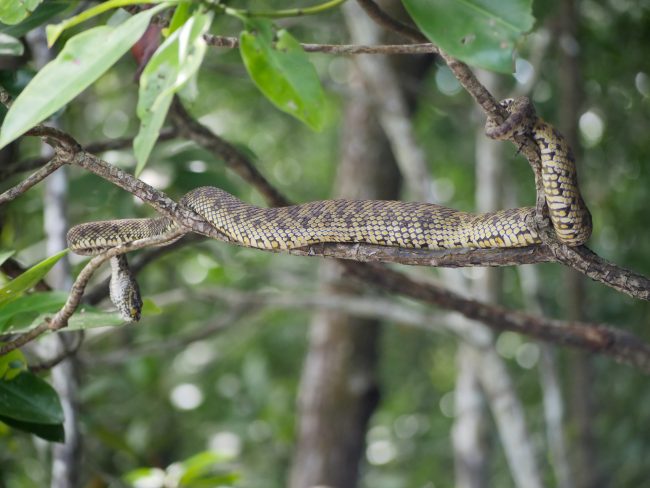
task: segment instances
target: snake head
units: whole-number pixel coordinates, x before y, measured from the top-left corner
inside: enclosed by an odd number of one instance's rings
[[[140,320],[141,316],[141,312],[143,304],[138,284],[129,267],[125,255],[119,255],[110,259],[111,263],[112,271],[109,290],[111,300],[116,307],[122,319],[128,322],[136,322]]]

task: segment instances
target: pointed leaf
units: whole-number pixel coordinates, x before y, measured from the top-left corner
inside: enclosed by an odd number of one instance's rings
[[[212,19],[212,13],[197,11],[183,26],[172,33],[158,49],[147,64],[141,75],[137,113],[141,121],[140,130],[134,141],[134,151],[137,159],[136,176],[143,170],[163,124],[174,94],[195,74],[202,62],[207,46],[203,34],[209,29]]]
[[[47,274],[52,267],[69,251],[66,249],[46,259],[35,265],[11,281],[0,289],[0,307],[15,299],[24,292],[30,289]]]
[[[63,411],[56,391],[44,380],[29,372],[25,371],[11,380],[0,380],[0,415],[16,420],[33,423],[53,425],[62,423],[64,419]]]
[[[42,1],[43,0],[2,0],[0,3],[0,22],[13,25],[22,21],[35,10]]]
[[[281,110],[294,116],[315,130],[321,130],[324,126],[326,118],[326,100],[317,73],[297,40],[285,30],[278,31],[277,42],[274,47],[272,25],[268,20],[258,19],[247,21],[247,29],[240,34],[240,51],[243,61],[252,80],[267,98]]]
[[[61,53],[43,68],[16,99],[6,116],[0,134],[0,149],[40,122],[47,118],[74,98],[102,75],[106,71],[136,42],[146,29],[152,16],[168,6],[163,4],[139,13],[117,27],[102,26],[87,30],[69,39]],[[56,87],[56,96],[52,96],[52,87]]]
[[[51,47],[63,31],[68,28],[72,27],[109,10],[127,6],[145,3],[152,4],[166,2],[171,0],[107,0],[74,16],[58,24],[48,25],[46,29],[48,44]]]
[[[36,10],[24,20],[18,24],[12,25],[0,24],[0,32],[14,37],[19,38],[31,30],[43,24],[49,19],[71,6],[70,3],[63,1],[48,1],[48,2],[40,4]]]
[[[532,15],[532,0],[402,0],[405,7],[417,25],[430,40],[451,55],[469,64],[498,72],[509,73],[513,72],[513,52],[515,44],[522,35],[533,27],[534,19]]]

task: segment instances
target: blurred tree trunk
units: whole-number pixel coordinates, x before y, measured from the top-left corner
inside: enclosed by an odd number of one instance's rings
[[[567,139],[575,154],[578,166],[580,166],[580,140],[578,130],[578,123],[584,97],[580,58],[578,0],[562,0],[559,18],[559,40],[560,64],[563,68],[559,70],[559,128]],[[595,449],[595,441],[592,426],[592,422],[596,415],[591,386],[594,380],[590,357],[588,353],[573,350],[570,354],[570,387],[571,413],[575,432],[574,469],[577,488],[587,488],[601,486]],[[585,304],[584,279],[580,274],[570,269],[565,270],[567,320],[586,320],[584,312]]]
[[[81,436],[78,426],[78,366],[73,357],[64,360],[51,370],[52,382],[59,396],[64,413],[65,443],[52,443],[51,488],[74,488],[80,486],[79,476],[81,464]],[[67,247],[66,237],[67,227],[67,177],[66,168],[62,167],[44,181],[44,224],[47,243],[47,255],[51,255]],[[64,354],[78,338],[79,332],[52,335],[43,339],[39,344],[40,351],[45,357],[52,358]],[[48,48],[44,28],[30,32],[27,38],[36,66],[40,69],[52,59],[53,53]],[[49,274],[48,281],[54,290],[69,290],[72,284],[69,261],[65,258],[59,261]],[[50,158],[54,156],[53,149],[42,143],[42,155]],[[56,126],[56,120],[48,124]]]
[[[374,320],[361,319],[334,311],[318,311],[313,317],[310,335],[310,344],[303,371],[299,395],[298,437],[289,484],[290,488],[304,488],[321,485],[339,488],[351,488],[357,485],[359,463],[363,454],[368,421],[379,400],[379,391],[376,374],[378,354],[379,323]],[[395,199],[398,191],[399,177],[385,138],[378,125],[369,100],[355,74],[355,81],[349,85],[355,93],[347,102],[342,130],[342,154],[337,176],[337,197],[367,199]],[[332,262],[322,264],[323,293],[359,293],[359,287],[346,280],[339,265]]]
[[[481,488],[489,486],[488,467],[490,448],[487,437],[489,420],[487,416],[481,383],[482,353],[472,346],[461,342],[458,348],[456,361],[458,370],[454,395],[456,408],[456,414],[452,431],[452,442],[454,450],[455,480],[457,488]],[[500,195],[502,188],[501,181],[502,145],[485,137],[482,127],[476,131],[476,191],[475,196],[477,212],[493,211],[501,207]],[[472,282],[471,291],[472,296],[486,302],[497,303],[500,292],[500,269],[485,268],[480,276]],[[480,72],[481,80],[492,91],[495,87],[495,77],[485,72]],[[445,272],[459,273],[456,269]]]

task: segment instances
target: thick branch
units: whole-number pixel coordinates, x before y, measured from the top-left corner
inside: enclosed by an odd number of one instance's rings
[[[355,263],[348,263],[347,268],[354,276],[385,290],[459,312],[469,318],[477,320],[498,331],[507,330],[517,332],[556,344],[574,347],[610,356],[619,362],[631,365],[650,375],[650,346],[632,334],[602,325],[563,321],[534,316],[465,298],[434,284],[418,282],[398,272],[373,265],[361,266]]]
[[[416,283],[400,273],[380,267],[347,262],[346,267],[355,275],[376,286],[452,310],[496,328],[516,331],[555,343],[578,347],[609,355],[620,361],[633,365],[650,373],[650,347],[640,342],[632,335],[602,327],[587,328],[584,324],[554,321],[507,310],[466,299],[431,284]],[[80,166],[102,177],[146,202],[162,214],[177,221],[185,229],[177,231],[179,236],[190,230],[220,240],[229,240],[196,214],[180,206],[161,192],[117,168],[82,150],[69,135],[63,134],[59,142],[57,131],[46,130],[40,127],[32,133],[45,137],[59,149],[72,152],[71,158],[66,162]],[[188,137],[204,144],[225,159],[226,164],[261,191],[271,204],[288,204],[287,200],[273,187],[241,153],[177,108],[175,114],[193,123],[181,125]],[[65,326],[68,319],[78,304],[89,277],[102,262],[113,255],[154,244],[155,240],[146,240],[115,248],[92,259],[79,276],[69,300],[60,312],[48,323],[44,323],[0,349],[0,355],[28,342],[47,330],[55,330]],[[470,262],[477,257],[500,253],[504,250],[451,251],[393,250],[386,248],[392,262],[398,262],[399,256],[409,255],[407,260],[412,261],[416,255],[428,254],[429,266],[437,260],[451,264],[451,259],[442,256],[448,253],[466,257],[465,261]],[[603,270],[594,266],[583,271],[592,277],[596,276],[610,286],[609,278],[615,270],[620,272],[615,280],[616,288],[634,297],[635,288],[643,287],[643,277],[632,277],[624,270],[611,265]],[[292,251],[296,254],[352,258],[352,253],[359,259],[367,245],[358,244],[315,245],[306,250]],[[509,260],[518,252],[539,257],[529,259],[549,260],[546,251],[539,254],[531,248],[505,250]],[[385,248],[375,249],[367,255],[372,256]],[[626,279],[635,285],[631,288],[625,286]]]

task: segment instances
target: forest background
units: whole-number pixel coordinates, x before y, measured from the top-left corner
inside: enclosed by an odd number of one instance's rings
[[[437,307],[364,285],[339,264],[314,258],[258,251],[211,240],[185,238],[172,246],[144,251],[133,260],[146,301],[142,323],[118,326],[115,314],[92,313],[75,324],[79,331],[49,335],[23,349],[29,368],[55,386],[66,416],[66,443],[48,443],[20,430],[9,406],[2,404],[0,486],[292,486],[381,487],[490,486],[639,486],[647,479],[650,439],[646,359],[615,361],[584,342],[580,348],[555,346],[569,341],[563,331],[544,343],[529,320],[521,333],[488,329],[453,312],[463,307]],[[301,42],[320,45],[307,54],[326,90],[319,114],[305,123],[273,107],[252,81],[232,38],[242,31],[242,20],[232,15],[214,15],[203,61],[195,79],[180,91],[186,111],[176,104],[139,178],[175,199],[203,184],[220,187],[251,203],[303,202],[337,197],[427,200],[470,212],[536,204],[531,167],[512,144],[491,142],[482,134],[485,117],[432,45],[398,55],[352,54],[322,45],[402,45],[413,40],[370,18],[374,2],[351,0],[313,15],[285,16],[273,21]],[[515,75],[472,68],[496,98],[529,95],[540,114],[563,132],[576,151],[582,191],[594,218],[594,233],[588,245],[598,255],[637,272],[649,274],[648,184],[650,65],[644,50],[650,40],[649,2],[583,1],[535,2],[531,33],[516,37]],[[599,324],[633,334],[643,353],[650,323],[648,303],[592,281],[556,262],[498,268],[468,267],[458,270],[390,266],[418,281],[439,283],[466,296],[538,316]],[[59,240],[68,226],[92,220],[153,215],[140,200],[79,167],[65,167],[0,209],[5,287],[16,274],[67,246]],[[142,55],[126,56],[49,120],[103,160],[133,174],[138,164],[131,144],[139,126],[136,110]],[[24,54],[0,57],[0,83],[14,98],[71,37],[96,25],[116,25],[138,12],[110,11],[64,31],[50,52],[40,27],[62,21],[94,5],[90,2],[44,2],[49,13],[18,33],[6,24],[0,32],[22,39]],[[2,192],[51,159],[37,137],[23,137],[0,151]],[[42,282],[34,291],[41,306],[2,315],[2,332],[15,334],[61,306],[68,294],[46,291]],[[86,261],[69,254],[46,277],[50,287],[65,291]],[[61,417],[56,422],[21,419],[23,429],[51,439],[61,435]],[[103,268],[85,294],[87,302],[109,310]],[[257,1],[235,6],[260,12],[282,10],[287,2]],[[241,176],[236,162],[254,165],[271,185]],[[399,2],[378,2],[391,16],[413,25]],[[512,1],[504,9],[525,10],[528,3]],[[16,386],[4,370],[3,393]],[[195,121],[223,139],[209,139]],[[444,1],[430,15],[445,13]],[[403,1],[411,10],[422,2]],[[141,41],[141,49],[157,45]]]

